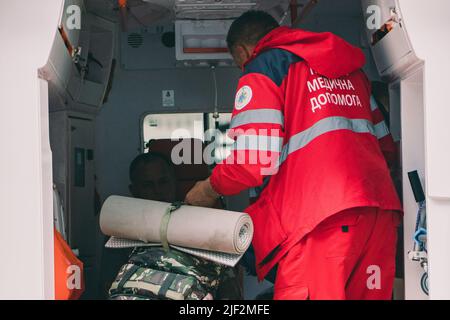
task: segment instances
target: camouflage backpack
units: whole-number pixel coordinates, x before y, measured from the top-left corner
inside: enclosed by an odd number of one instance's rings
[[[128,263],[121,268],[109,291],[110,299],[115,300],[199,300],[212,299],[215,295],[220,283],[222,274],[226,271],[227,267],[214,263],[174,250],[167,251],[160,247],[148,247],[146,248],[136,248],[130,256]]]

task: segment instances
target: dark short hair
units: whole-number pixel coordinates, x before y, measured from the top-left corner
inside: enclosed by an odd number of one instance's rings
[[[132,183],[134,181],[136,172],[139,165],[152,163],[159,160],[163,162],[171,171],[173,170],[173,166],[171,161],[164,155],[160,153],[156,152],[150,152],[142,154],[141,154],[136,157],[131,163],[129,169],[129,178]]]
[[[251,10],[243,14],[232,23],[227,36],[227,44],[230,51],[232,52],[236,46],[244,44],[249,45],[256,45],[263,37],[276,28],[279,27],[279,23],[269,14],[263,11]]]

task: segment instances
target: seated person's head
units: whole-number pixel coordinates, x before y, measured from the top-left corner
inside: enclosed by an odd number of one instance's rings
[[[169,159],[162,155],[162,154],[150,152],[150,153],[141,154],[132,161],[129,171],[130,184],[129,189],[133,197],[148,200],[167,202],[174,202],[176,199],[176,179],[174,169]]]

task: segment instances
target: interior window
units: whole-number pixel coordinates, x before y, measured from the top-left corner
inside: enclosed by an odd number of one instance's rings
[[[148,142],[152,140],[165,139],[194,138],[204,140],[204,133],[205,129],[203,113],[179,113],[175,114],[150,114],[145,117],[143,121],[143,144],[145,149]]]
[[[147,149],[146,145],[150,140],[167,139],[192,138],[200,139],[208,144],[214,143],[213,155],[216,163],[220,162],[228,157],[234,141],[227,136],[227,130],[229,129],[232,115],[231,113],[220,113],[216,119],[213,113],[208,114],[196,113],[179,113],[175,114],[150,114],[145,117],[143,123],[143,142],[144,150]],[[205,136],[205,130],[209,129],[210,131]],[[214,133],[214,139],[211,138]]]

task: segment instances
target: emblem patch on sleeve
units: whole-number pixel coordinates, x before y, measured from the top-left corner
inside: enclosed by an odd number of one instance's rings
[[[253,93],[251,87],[247,86],[244,86],[237,92],[235,102],[235,109],[239,111],[246,107],[251,101],[252,99]]]

